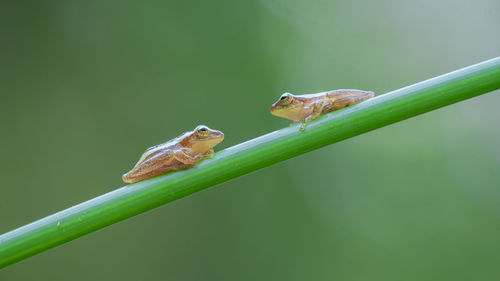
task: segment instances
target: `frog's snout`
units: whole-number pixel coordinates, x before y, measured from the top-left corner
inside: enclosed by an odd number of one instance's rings
[[[224,133],[223,133],[219,131],[218,132],[218,138],[222,139],[221,140],[221,142],[224,138]]]
[[[224,138],[224,133],[223,133],[220,131],[216,130],[212,130],[211,137],[213,139],[219,140],[218,141],[217,143],[220,143]]]
[[[269,109],[269,111],[272,115],[275,111],[279,109],[279,104],[278,106],[279,101],[278,101],[274,103],[273,103]]]
[[[122,180],[126,183],[134,183],[134,182],[129,176],[130,172],[128,172],[122,175]]]

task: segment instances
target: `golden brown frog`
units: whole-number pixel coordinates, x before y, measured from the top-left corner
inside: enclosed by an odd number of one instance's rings
[[[341,89],[313,94],[297,95],[293,95],[289,93],[284,93],[277,102],[272,105],[270,109],[270,113],[276,116],[282,117],[296,122],[303,121],[300,129],[304,130],[308,123],[317,118],[321,115],[329,112],[343,108],[347,106],[355,104],[373,97],[374,93],[370,91],[366,91],[351,89]]]
[[[212,148],[224,139],[224,134],[220,131],[211,129],[203,125],[199,125],[192,131],[186,132],[178,137],[165,143],[148,148],[143,154],[132,170],[122,176],[123,181],[127,183],[133,183],[154,177],[175,170],[181,170],[196,166],[199,161],[203,159],[212,157],[214,152]]]

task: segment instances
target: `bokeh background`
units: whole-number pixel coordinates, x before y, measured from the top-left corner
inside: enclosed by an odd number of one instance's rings
[[[248,1],[217,0],[205,1],[2,1],[0,11],[0,234],[122,186],[121,174],[130,169],[146,147],[165,141],[201,123],[226,132],[226,138],[217,151],[288,125],[288,121],[271,116],[267,108],[282,92],[307,93],[340,88],[370,89],[380,94],[500,55],[500,4],[499,0],[387,1],[296,1],[274,0]],[[114,225],[0,270],[0,280],[417,280],[496,280],[500,279],[500,97],[497,91],[359,136],[233,180]]]

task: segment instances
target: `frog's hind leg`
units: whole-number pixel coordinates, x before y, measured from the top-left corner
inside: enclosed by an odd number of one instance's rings
[[[353,105],[368,99],[372,98],[375,94],[372,92],[366,92],[364,93],[360,93],[359,95],[355,95],[353,96],[341,98],[337,100],[334,101],[330,109],[332,111],[340,109],[348,106]]]
[[[166,166],[151,171],[147,173],[128,178],[126,182],[131,183],[133,183],[141,181],[161,175],[165,174],[171,171],[183,170],[191,167],[195,165],[191,164],[188,164],[178,163],[178,164]]]

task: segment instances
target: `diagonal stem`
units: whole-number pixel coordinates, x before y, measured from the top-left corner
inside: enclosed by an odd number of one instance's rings
[[[402,120],[500,88],[500,57],[490,60],[403,88],[326,115],[311,123],[304,132],[299,131],[298,125],[275,131],[216,153],[213,159],[203,161],[195,168],[169,174],[135,184],[126,186],[21,227],[0,236],[0,268],[4,267],[99,229],[217,184],[310,151]]]

